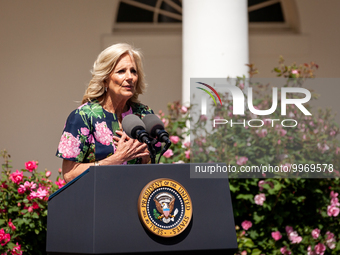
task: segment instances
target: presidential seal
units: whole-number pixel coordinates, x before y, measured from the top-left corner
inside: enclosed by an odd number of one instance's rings
[[[175,180],[163,178],[165,179],[157,179],[150,182],[144,187],[139,196],[138,203],[138,211],[139,217],[144,227],[156,235],[164,237],[170,237],[175,236],[183,232],[190,223],[192,216],[192,203],[189,195],[185,188]]]

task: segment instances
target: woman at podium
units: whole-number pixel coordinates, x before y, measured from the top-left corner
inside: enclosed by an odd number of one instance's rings
[[[126,115],[135,114],[141,118],[153,112],[149,107],[139,102],[138,96],[143,93],[146,87],[141,57],[141,53],[128,44],[121,43],[110,46],[100,53],[93,65],[92,74],[92,78],[83,97],[82,104],[69,115],[62,134],[56,155],[63,159],[62,168],[64,178],[67,183],[82,173],[91,166],[96,165],[112,165],[142,163],[147,163],[149,160],[149,152],[146,144],[141,143],[137,140],[129,138],[122,130],[121,121]]]

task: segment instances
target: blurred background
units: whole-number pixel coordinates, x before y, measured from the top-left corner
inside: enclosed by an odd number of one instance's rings
[[[182,0],[120,0],[28,0],[0,0],[0,96],[1,118],[0,149],[6,149],[12,156],[14,170],[24,168],[27,160],[38,160],[40,172],[47,168],[56,176],[62,162],[55,154],[68,113],[78,107],[91,76],[90,71],[97,56],[102,50],[114,43],[127,42],[142,50],[148,87],[147,93],[141,97],[141,101],[149,106],[157,113],[159,109],[165,111],[169,102],[180,100],[189,106],[185,88],[189,86],[188,77],[198,77],[190,68],[195,68],[197,64],[206,69],[213,68],[220,63],[201,57],[201,63],[193,56],[205,55],[198,45],[205,45],[204,53],[223,45],[230,48],[229,43],[242,44],[243,48],[231,49],[231,53],[221,54],[231,63],[241,63],[240,73],[247,74],[245,64],[253,62],[259,71],[258,77],[274,77],[273,67],[278,65],[279,56],[283,55],[287,64],[295,62],[298,64],[313,61],[321,67],[316,73],[317,77],[326,78],[339,78],[339,65],[340,53],[339,48],[340,1],[336,0],[223,0]],[[236,18],[244,17],[248,24],[220,21],[217,32],[212,24],[220,16]],[[202,23],[191,23],[199,9],[209,9],[210,5],[217,15],[198,16]],[[236,74],[231,73],[222,65],[225,70],[215,75],[225,77]],[[241,42],[233,30],[246,32]],[[338,90],[330,94],[335,100],[327,100],[336,105]],[[191,37],[193,30],[202,31],[200,37]],[[245,4],[241,11],[233,6],[236,2]],[[212,30],[216,38],[208,34]],[[202,77],[207,75],[201,72]]]

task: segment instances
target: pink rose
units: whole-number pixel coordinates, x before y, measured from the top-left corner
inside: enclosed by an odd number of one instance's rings
[[[329,146],[326,144],[320,145],[322,144],[318,143],[317,146],[319,150],[323,153],[328,150],[329,150]]]
[[[181,108],[181,113],[183,114],[187,113],[187,109],[188,111],[187,107],[183,106]]]
[[[302,237],[300,236],[298,236],[297,232],[293,230],[293,228],[289,226],[286,226],[286,230],[289,240],[293,243],[300,243],[302,241]]]
[[[170,149],[168,149],[163,155],[164,157],[169,158],[174,155],[172,150]]]
[[[307,255],[316,255],[315,251],[312,251],[312,249],[310,245],[309,245],[307,249]]]
[[[286,130],[282,129],[280,129],[279,132],[280,136],[285,136],[287,132]]]
[[[261,207],[266,199],[265,194],[263,193],[259,193],[261,194],[257,194],[254,199],[254,200],[257,205],[261,205]]]
[[[14,171],[11,175],[10,173],[10,178],[13,183],[18,184],[23,180],[23,172],[19,172],[17,169],[15,173]]]
[[[296,243],[300,243],[302,241],[302,237],[300,235],[299,237],[296,231],[293,231],[291,234],[290,232],[289,239],[293,244]]]
[[[54,183],[59,187],[57,188],[59,188],[63,187],[66,183],[63,179],[60,179]]]
[[[18,193],[20,194],[24,194],[26,190],[24,186],[25,185],[20,185],[20,187],[18,189]]]
[[[161,147],[162,146],[161,142],[157,142],[155,145],[155,147]]]
[[[39,209],[39,206],[37,202],[33,202],[32,207],[34,209]]]
[[[35,198],[44,199],[47,195],[48,197],[48,192],[47,190],[42,188],[43,187],[39,187],[37,191],[36,192],[34,191],[31,192],[30,195],[31,198]]]
[[[11,251],[12,253],[12,255],[22,255],[23,253],[23,251],[21,251],[21,245],[16,242],[16,244]]]
[[[317,227],[316,229],[314,229],[311,233],[312,237],[315,239],[317,239],[319,237],[320,231]]]
[[[36,162],[34,161],[29,161],[25,163],[25,165],[26,169],[30,171],[31,172],[37,168],[38,167]]]
[[[1,246],[3,246],[7,244],[10,240],[11,239],[10,234],[6,233],[5,233],[4,229],[1,229],[0,232],[0,242]]]
[[[165,128],[169,125],[169,120],[165,118],[163,118],[161,119],[163,123]]]
[[[246,220],[242,222],[241,225],[244,230],[247,230],[252,227],[252,222]]]
[[[317,255],[318,254],[323,255],[326,249],[325,245],[321,243],[317,243],[319,244],[315,245],[314,249]]]
[[[45,174],[45,175],[48,179],[49,176],[51,176],[51,172],[49,171],[48,170]]]
[[[285,226],[287,227],[285,229],[288,235],[292,232],[293,232],[293,227],[289,226]]]
[[[8,223],[8,225],[14,232],[16,229],[16,228],[14,224],[13,225],[11,218]]]
[[[27,208],[28,212],[31,212],[29,213],[33,212],[33,207],[31,205],[29,208],[28,206],[28,210]]]
[[[259,190],[262,191],[263,189],[262,185],[266,183],[265,182],[264,180],[260,180],[258,183]]]
[[[299,74],[299,71],[295,69],[294,69],[290,72],[293,74]]]
[[[333,205],[329,205],[327,208],[327,213],[330,217],[334,216],[332,217],[337,217],[339,215],[340,209],[337,207]]]
[[[268,132],[267,133],[267,129],[262,129],[261,131],[257,130],[256,132],[258,136],[263,138],[264,137],[266,136]]]
[[[336,240],[334,236],[334,234],[329,231],[327,231],[326,234],[326,242],[327,246],[331,249],[334,249],[336,246]]]
[[[291,252],[287,250],[286,246],[285,246],[281,248],[280,251],[282,254],[286,255],[290,255],[291,253]]]
[[[282,237],[281,233],[278,231],[273,232],[271,234],[272,238],[276,241],[280,240]]]
[[[185,151],[185,157],[188,159],[190,159],[190,150],[186,150],[188,151]]]
[[[246,157],[242,157],[238,158],[236,155],[237,162],[235,162],[239,165],[243,165],[247,163],[246,162],[248,161],[248,158]]]
[[[29,190],[32,190],[36,188],[37,186],[37,184],[32,181],[33,182],[29,182],[27,180],[24,184],[24,187]]]
[[[170,141],[174,144],[177,144],[179,142],[180,138],[177,136],[171,136],[169,137]]]
[[[333,191],[330,192],[330,197],[333,198],[337,198],[338,197],[338,193],[337,193]]]
[[[331,205],[338,206],[340,206],[339,199],[336,197],[335,197],[331,199]]]
[[[190,146],[190,141],[185,142],[184,145],[183,143],[184,147],[189,148]]]
[[[263,186],[265,184],[266,184],[270,185],[271,189],[272,187],[273,189],[274,185],[272,182],[268,181],[260,180],[258,183],[259,190],[262,191],[264,189]]]

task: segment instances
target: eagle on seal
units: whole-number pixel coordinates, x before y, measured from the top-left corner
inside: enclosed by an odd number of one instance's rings
[[[166,223],[170,222],[170,220],[176,216],[178,210],[176,208],[174,215],[171,214],[174,208],[175,201],[175,197],[171,194],[166,192],[162,192],[154,197],[154,201],[157,209],[160,214],[162,214],[157,218],[159,219]]]

